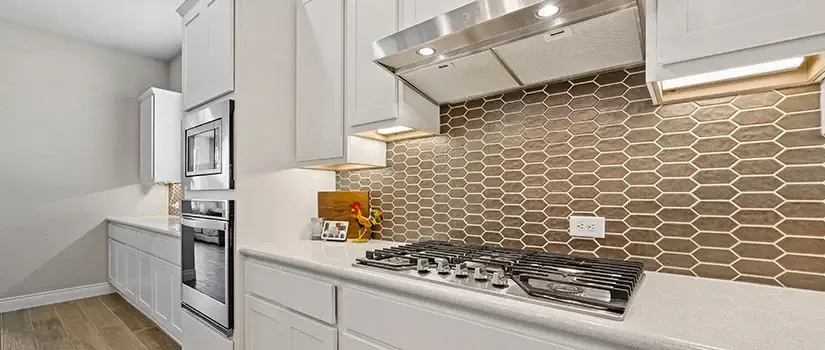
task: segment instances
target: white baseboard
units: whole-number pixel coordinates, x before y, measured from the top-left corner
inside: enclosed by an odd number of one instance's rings
[[[107,294],[114,292],[116,290],[107,282],[88,285],[37,293],[26,295],[4,298],[0,298],[0,313],[46,305],[85,298]]]

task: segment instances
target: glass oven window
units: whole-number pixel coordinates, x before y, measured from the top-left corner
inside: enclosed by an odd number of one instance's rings
[[[224,229],[212,228],[201,228],[182,225],[182,242],[183,246],[182,257],[182,283],[221,303],[226,305],[227,261],[227,244],[226,239],[227,233]]]
[[[220,171],[220,128],[211,128],[198,133],[188,134],[187,139],[187,173],[199,174],[199,173]]]

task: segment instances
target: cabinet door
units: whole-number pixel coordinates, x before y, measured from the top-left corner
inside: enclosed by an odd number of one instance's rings
[[[153,258],[153,270],[154,306],[152,314],[153,319],[171,335],[179,340],[182,333],[181,326],[181,317],[180,286],[181,282],[179,268],[167,262],[157,258]]]
[[[308,2],[299,0],[297,4],[296,61],[296,158],[300,162],[344,157],[343,65],[344,45],[343,0],[315,0]]]
[[[345,331],[340,333],[340,339],[339,350],[389,350],[389,348],[383,347],[366,340],[360,337]]]
[[[657,2],[655,9],[657,16],[658,50],[658,64],[665,64],[677,62],[797,39],[825,33],[825,23],[822,19],[822,13],[825,13],[825,1],[817,0],[792,0],[784,1],[762,0],[666,0]]]
[[[117,246],[117,242],[110,238],[108,241],[108,279],[111,284],[117,288],[119,288],[119,282],[117,277],[118,269]]]
[[[397,0],[361,0],[347,3],[346,40],[347,44],[346,51],[346,113],[347,125],[351,127],[397,118],[397,103],[398,91],[395,77],[374,63],[373,42],[397,31],[399,27],[398,13],[399,9]]]
[[[205,101],[208,97],[209,92],[207,84],[210,73],[208,69],[209,41],[208,14],[201,11],[202,7],[200,3],[195,5],[193,9],[184,16],[183,21],[184,26],[183,31],[182,62],[182,74],[183,82],[182,86],[183,94],[183,108],[187,110]]]
[[[248,295],[245,298],[245,325],[246,347],[251,350],[277,349],[282,350],[337,350],[337,333],[335,328],[323,324],[291,312]]]
[[[142,251],[137,251],[138,261],[137,267],[138,269],[138,278],[137,301],[138,308],[147,315],[151,315],[153,310],[154,302],[154,293],[152,272],[153,268],[153,257],[147,253]]]
[[[432,18],[445,13],[462,6],[477,1],[475,0],[404,0],[404,8],[402,13],[403,23],[403,27],[405,28]]]
[[[125,290],[127,298],[133,303],[137,304],[137,295],[139,287],[139,270],[138,251],[132,247],[124,245],[123,247],[126,255],[126,269]]]
[[[205,11],[208,15],[208,47],[207,56],[202,58],[206,63],[208,74],[207,85],[209,89],[207,99],[211,99],[225,94],[234,90],[234,0],[205,0]]]
[[[116,242],[116,255],[117,261],[116,286],[124,295],[126,294],[127,268],[127,246],[121,243]]]
[[[154,106],[155,96],[149,96],[140,102],[140,134],[139,138],[140,160],[139,172],[141,181],[148,182],[152,181],[154,177],[154,144],[153,140],[154,122]]]

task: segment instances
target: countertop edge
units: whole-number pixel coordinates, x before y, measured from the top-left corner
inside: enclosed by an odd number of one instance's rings
[[[523,313],[512,307],[515,301],[504,300],[500,303],[492,303],[481,294],[476,298],[452,292],[445,287],[364,270],[353,270],[319,263],[308,260],[267,253],[247,247],[241,247],[238,252],[246,257],[314,272],[323,275],[369,285],[382,289],[387,289],[437,302],[455,305],[478,312],[495,314],[518,322],[522,322],[541,327],[547,327],[583,338],[595,338],[606,343],[640,349],[677,349],[720,350],[720,348],[708,346],[678,339],[609,328],[597,323],[589,323],[585,321],[552,316],[561,316],[569,311],[559,310],[557,315],[539,315]]]
[[[180,233],[169,230],[165,230],[154,226],[146,225],[133,221],[128,218],[114,217],[108,217],[107,221],[118,224],[132,227],[150,231],[172,237],[176,238],[180,238]]]

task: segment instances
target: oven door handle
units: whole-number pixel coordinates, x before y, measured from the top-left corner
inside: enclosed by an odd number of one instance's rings
[[[200,219],[195,219],[181,218],[181,225],[188,227],[206,229],[227,230],[229,224],[226,222],[212,220]]]

